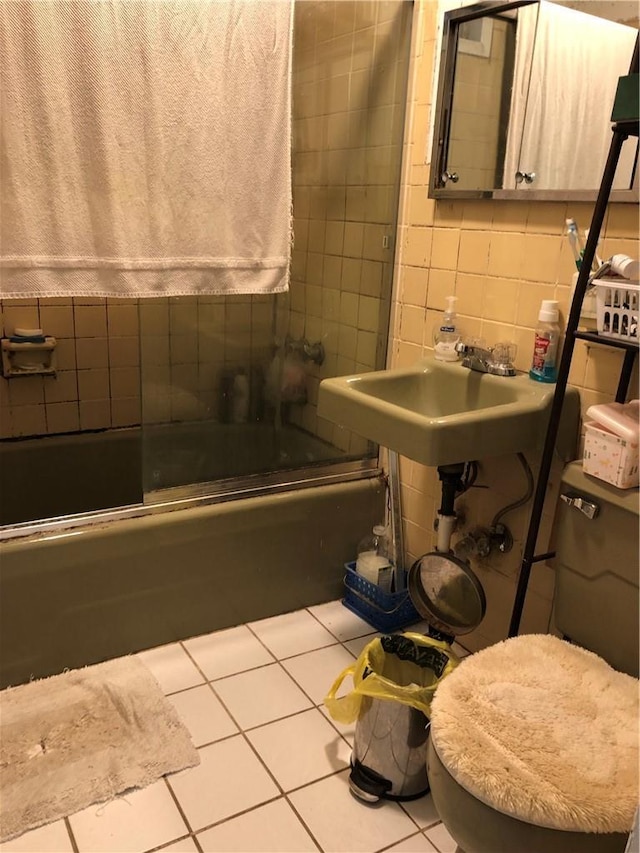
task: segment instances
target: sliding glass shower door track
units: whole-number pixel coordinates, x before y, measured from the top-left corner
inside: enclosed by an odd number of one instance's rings
[[[110,524],[120,521],[178,510],[189,509],[212,504],[334,484],[383,476],[377,458],[322,467],[321,472],[318,468],[300,469],[293,471],[178,486],[149,492],[144,497],[143,502],[120,507],[30,521],[12,525],[0,526],[0,542],[29,537],[50,539],[59,535],[69,535],[83,527]],[[290,475],[285,481],[283,474]]]

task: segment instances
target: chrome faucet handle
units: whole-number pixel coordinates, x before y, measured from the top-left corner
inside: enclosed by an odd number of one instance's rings
[[[462,354],[470,354],[489,353],[490,351],[487,347],[486,340],[482,338],[465,338],[456,344],[456,351]]]
[[[493,359],[495,362],[503,364],[512,364],[514,361],[517,354],[517,345],[509,341],[497,343],[492,349]]]
[[[517,345],[509,341],[497,343],[492,350],[492,358],[493,360],[492,371],[500,375],[515,375],[516,371],[513,363],[517,353]]]

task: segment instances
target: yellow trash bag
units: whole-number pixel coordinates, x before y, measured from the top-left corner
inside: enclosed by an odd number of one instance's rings
[[[448,643],[416,633],[407,633],[380,637],[373,640],[364,648],[358,659],[338,676],[325,699],[324,703],[333,719],[346,724],[358,719],[363,697],[391,700],[416,708],[429,717],[432,698],[440,681],[461,662]],[[343,681],[348,675],[352,675],[354,687],[350,693],[340,698],[336,695]]]

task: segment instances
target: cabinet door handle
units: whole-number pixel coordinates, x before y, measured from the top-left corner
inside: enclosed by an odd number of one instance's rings
[[[570,493],[560,495],[561,500],[577,509],[585,515],[589,520],[595,519],[598,515],[601,507],[596,502],[589,500],[578,494]]]

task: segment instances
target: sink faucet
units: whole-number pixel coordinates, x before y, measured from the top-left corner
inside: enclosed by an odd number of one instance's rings
[[[483,341],[470,343],[460,342],[456,346],[456,351],[464,356],[462,363],[464,367],[480,372],[503,376],[516,376],[516,371],[512,363],[517,351],[516,345],[510,342],[499,343],[492,347],[487,348]]]

